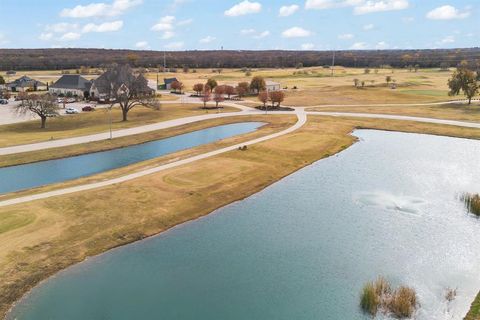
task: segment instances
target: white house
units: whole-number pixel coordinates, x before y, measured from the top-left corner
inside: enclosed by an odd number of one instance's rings
[[[281,86],[280,83],[268,80],[264,83],[266,83],[266,91],[279,91],[281,90]]]

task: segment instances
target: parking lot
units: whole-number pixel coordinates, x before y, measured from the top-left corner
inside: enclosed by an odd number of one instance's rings
[[[14,99],[10,99],[8,104],[5,105],[1,104],[0,107],[0,125],[7,124],[16,123],[20,122],[33,120],[38,118],[35,114],[25,115],[20,115],[15,112],[15,106],[21,103],[20,101],[14,101]],[[60,108],[59,112],[61,116],[69,116],[66,113],[66,108],[73,108],[82,113],[82,108],[86,106],[91,106],[97,109],[102,108],[106,108],[110,106],[109,104],[102,104],[96,105],[95,103],[91,103],[82,101],[80,102],[76,102],[65,104],[65,109],[63,109],[63,104],[59,104]]]

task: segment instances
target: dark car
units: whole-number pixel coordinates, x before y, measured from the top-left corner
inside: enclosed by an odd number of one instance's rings
[[[4,99],[0,99],[0,104],[8,104],[8,100]]]
[[[86,106],[82,108],[82,111],[87,112],[95,111],[95,108],[91,106]]]

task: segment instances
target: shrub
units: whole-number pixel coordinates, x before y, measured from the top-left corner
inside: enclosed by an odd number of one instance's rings
[[[365,284],[362,290],[360,300],[360,305],[363,311],[375,317],[378,311],[380,310],[397,318],[404,318],[411,317],[414,313],[418,305],[416,293],[414,289],[406,286],[401,286],[393,292],[389,283],[384,277],[379,277],[373,282],[369,282]]]
[[[388,305],[388,309],[392,314],[398,318],[408,318],[412,316],[415,311],[417,304],[417,298],[415,290],[412,288],[404,286],[401,286],[394,292],[389,300]]]
[[[480,195],[478,194],[474,194],[464,193],[460,198],[460,200],[464,202],[466,209],[471,213],[475,215],[480,217]]]
[[[377,313],[380,304],[380,300],[379,297],[376,292],[376,288],[374,283],[370,282],[369,282],[362,288],[361,299],[360,304],[363,311],[373,316]]]

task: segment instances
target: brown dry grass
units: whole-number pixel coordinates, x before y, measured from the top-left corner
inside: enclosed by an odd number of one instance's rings
[[[116,185],[90,191],[62,196],[8,207],[0,208],[0,294],[0,313],[4,314],[12,303],[41,280],[66,267],[114,247],[132,242],[168,229],[175,225],[207,214],[215,209],[253,194],[285,176],[317,160],[336,153],[350,146],[355,140],[349,133],[356,128],[373,128],[448,135],[480,139],[480,130],[409,122],[365,119],[344,119],[325,117],[309,117],[308,123],[301,129],[288,135],[252,146],[246,151],[234,151]],[[130,171],[129,167],[120,172]]]
[[[307,109],[312,111],[335,112],[369,113],[396,115],[402,115],[433,118],[476,122],[480,121],[480,104],[475,103],[469,106],[465,104],[450,104],[426,106],[419,105],[415,106],[373,106],[351,107],[346,106],[330,107],[319,107]]]

